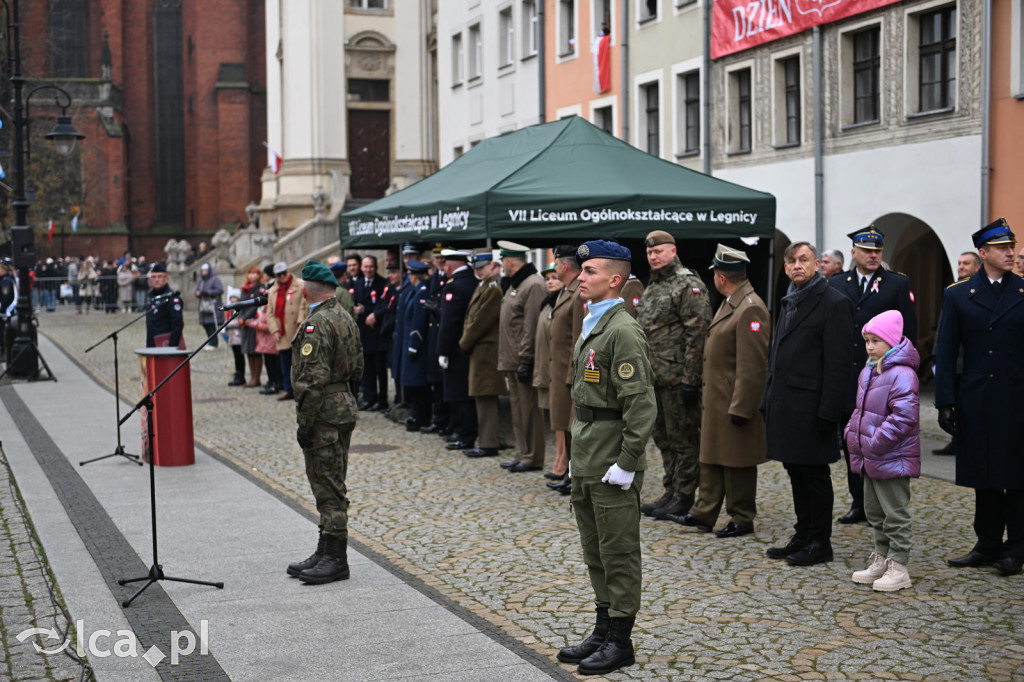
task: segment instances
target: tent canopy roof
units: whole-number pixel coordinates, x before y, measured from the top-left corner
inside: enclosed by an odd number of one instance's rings
[[[718,179],[657,158],[637,149],[575,116],[485,140],[441,170],[403,190],[339,217],[342,247],[369,247],[409,241],[481,242],[487,239],[540,239],[643,238],[650,230],[663,229],[682,239],[721,239],[733,237],[773,237],[775,217],[775,197]]]

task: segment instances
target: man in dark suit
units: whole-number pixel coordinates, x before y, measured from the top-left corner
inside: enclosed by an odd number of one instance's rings
[[[377,321],[373,314],[377,304],[383,296],[387,281],[377,273],[377,259],[371,255],[362,259],[360,276],[353,282],[354,311],[364,355],[364,369],[361,389],[363,399],[358,403],[359,410],[371,410],[384,409],[387,405],[387,381],[386,346],[377,326]]]
[[[941,427],[957,438],[956,484],[976,489],[974,527],[978,541],[967,555],[947,561],[952,567],[972,567],[992,564],[1003,575],[1020,574],[1024,565],[1024,448],[1013,427],[1018,412],[1020,387],[1024,379],[1024,354],[1020,348],[1024,334],[1024,279],[1012,272],[1016,239],[1004,219],[999,219],[971,235],[982,261],[982,268],[973,276],[950,285],[945,292],[936,344],[936,399]],[[958,385],[956,378],[956,362],[962,348],[964,368]]]
[[[769,548],[766,553],[769,558],[784,559],[792,565],[809,565],[832,561],[831,516],[834,498],[829,464],[839,459],[838,427],[844,413],[845,390],[852,351],[850,342],[853,314],[851,301],[829,285],[820,273],[816,250],[808,242],[795,242],[784,251],[785,271],[792,283],[783,299],[773,335],[764,392],[760,407],[766,423],[767,458],[782,462],[790,478],[796,516],[795,533],[786,546]]]
[[[443,396],[450,409],[453,430],[447,450],[460,450],[473,448],[477,435],[478,426],[474,400],[469,394],[470,355],[462,350],[459,345],[468,308],[478,282],[468,265],[469,253],[451,249],[442,251],[447,278],[441,297],[441,312],[437,346],[438,361],[443,377]]]
[[[886,270],[881,264],[885,236],[872,225],[847,235],[854,242],[851,252],[854,268],[829,278],[829,283],[853,302],[853,325],[850,340],[853,350],[845,392],[843,423],[848,420],[854,409],[858,377],[866,362],[867,356],[861,332],[863,325],[875,316],[887,310],[897,310],[903,315],[904,333],[916,346],[918,342],[916,309],[910,279],[902,274]],[[850,510],[839,518],[840,523],[848,524],[866,521],[863,504],[863,481],[860,474],[850,471],[848,451],[844,440],[842,446],[847,466],[848,486],[852,500]]]

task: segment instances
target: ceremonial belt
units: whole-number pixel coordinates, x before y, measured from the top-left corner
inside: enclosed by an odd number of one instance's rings
[[[324,388],[323,394],[327,395],[350,390],[349,389],[349,384],[344,382],[337,382],[335,383],[327,384]]]
[[[623,411],[603,408],[592,408],[580,405],[574,405],[576,418],[584,422],[605,421],[615,421],[622,420],[623,415]]]

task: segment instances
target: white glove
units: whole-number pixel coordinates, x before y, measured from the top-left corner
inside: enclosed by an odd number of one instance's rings
[[[438,356],[438,362],[439,366],[443,369],[447,369],[449,365],[447,356]]]
[[[570,459],[567,465],[567,474],[568,478],[572,478],[571,464],[571,460]]]
[[[634,478],[635,472],[626,471],[620,468],[617,464],[613,464],[606,473],[601,480],[612,485],[619,485],[624,491],[630,488]]]

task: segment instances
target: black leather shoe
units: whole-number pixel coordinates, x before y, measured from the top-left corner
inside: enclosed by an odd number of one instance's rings
[[[563,490],[571,488],[571,479],[565,478],[561,482],[553,483],[544,483],[549,489],[561,492]]]
[[[413,421],[411,422],[406,422],[405,427],[407,432],[421,432],[423,425],[417,422]]]
[[[457,441],[450,442],[445,446],[446,450],[452,451],[459,450],[465,450],[473,448],[473,441],[469,441],[455,440]]]
[[[709,532],[712,530],[712,526],[705,524],[689,513],[682,514],[673,514],[666,516],[667,519],[684,526],[693,527],[702,532]]]
[[[420,428],[420,432],[428,434],[440,432],[441,428],[438,424],[431,424]]]
[[[773,559],[782,559],[801,550],[807,543],[807,539],[798,534],[794,534],[785,546],[769,548],[766,552],[767,557]]]
[[[463,450],[463,454],[470,458],[493,457],[500,455],[498,449],[494,448],[485,448],[475,447],[477,448],[465,449]]]
[[[548,472],[544,474],[544,478],[553,481],[561,481],[565,479],[566,474],[562,474],[560,475]]]
[[[662,520],[667,520],[670,514],[680,516],[687,514],[692,506],[692,501],[685,501],[677,498],[673,498],[664,506],[656,508],[651,514],[654,518]]]
[[[455,428],[450,426],[446,426],[438,429],[437,432],[442,437],[451,435],[455,433]]]
[[[755,531],[752,526],[742,526],[734,522],[729,522],[726,526],[715,533],[716,537],[721,538],[739,537],[751,534]]]
[[[357,409],[361,411],[365,411],[369,409],[372,403],[369,401],[364,399],[357,402]]]
[[[951,441],[942,448],[932,450],[932,454],[940,456],[953,456],[957,455],[955,442]]]
[[[833,553],[832,548],[829,542],[825,541],[812,540],[799,551],[785,557],[786,562],[791,565],[800,566],[807,566],[833,561]]]
[[[653,514],[654,510],[665,505],[672,499],[672,495],[670,493],[666,492],[657,500],[651,503],[641,504],[640,509],[641,513],[647,516],[651,516]]]
[[[1010,576],[1020,574],[1024,568],[1024,557],[1002,557],[993,563],[993,565],[999,573],[1005,576]]]
[[[567,484],[563,487],[557,489],[557,492],[564,496],[570,496],[572,492],[572,488],[571,481],[567,478]]]
[[[509,469],[518,464],[518,460],[514,460],[509,462],[504,462],[500,464],[500,467],[504,469]]]
[[[541,471],[543,467],[531,465],[527,465],[521,462],[516,462],[515,464],[507,469],[509,472],[516,473],[528,472],[535,471]]]
[[[263,395],[273,395],[278,393],[279,389],[272,385],[267,385],[258,392]]]
[[[443,436],[442,440],[447,443],[457,442],[461,440],[460,436],[454,433],[451,433]]]
[[[997,559],[972,549],[967,555],[960,557],[947,560],[948,565],[955,568],[977,567],[994,564]]]
[[[245,384],[245,380],[241,378],[237,377],[235,377],[232,381],[228,382],[229,387],[230,386],[238,386],[243,385]]]
[[[853,507],[846,513],[838,518],[838,522],[844,524],[850,524],[863,522],[867,521],[863,508]]]

